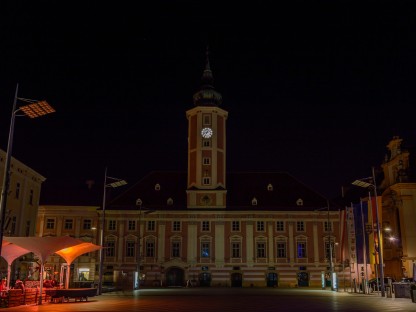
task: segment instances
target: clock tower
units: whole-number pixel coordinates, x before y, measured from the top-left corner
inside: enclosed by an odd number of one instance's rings
[[[205,69],[202,76],[202,81],[200,89],[193,96],[193,100],[195,107],[186,112],[186,116],[188,120],[188,164],[187,187],[187,208],[226,208],[226,120],[229,113],[219,107],[222,101],[222,96],[213,88],[213,77],[207,53],[207,59]]]

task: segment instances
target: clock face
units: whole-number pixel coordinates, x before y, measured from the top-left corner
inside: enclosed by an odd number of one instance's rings
[[[210,138],[212,136],[213,132],[211,128],[204,128],[201,130],[201,134],[203,138]]]

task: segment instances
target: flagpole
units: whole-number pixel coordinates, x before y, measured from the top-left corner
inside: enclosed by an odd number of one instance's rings
[[[362,200],[360,197],[361,216],[362,224],[363,244],[363,258],[365,273],[365,277],[363,282],[363,288],[364,294],[367,294],[368,292],[368,284],[367,279],[368,281],[367,262],[367,254],[366,239],[365,234],[366,236],[365,225],[365,221],[363,211],[363,205]]]

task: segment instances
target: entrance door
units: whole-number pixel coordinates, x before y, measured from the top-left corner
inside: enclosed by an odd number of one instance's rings
[[[199,275],[199,285],[202,287],[209,287],[211,283],[211,274],[209,273],[204,272]]]
[[[168,287],[180,287],[184,286],[184,270],[180,268],[171,268],[167,270],[166,277],[166,282]]]
[[[277,285],[278,278],[278,274],[272,272],[267,274],[267,287],[276,287]]]
[[[297,274],[298,286],[301,287],[308,287],[309,285],[309,274],[306,272],[298,272]]]
[[[242,287],[242,274],[240,273],[232,273],[231,276],[231,287]]]

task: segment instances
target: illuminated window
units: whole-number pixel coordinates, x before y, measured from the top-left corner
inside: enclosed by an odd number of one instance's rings
[[[273,191],[273,185],[272,184],[268,184],[267,189],[269,191]]]
[[[307,254],[306,253],[306,242],[304,241],[298,241],[297,244],[297,258],[306,258]]]
[[[204,258],[208,258],[210,255],[210,243],[208,242],[202,242],[201,245],[201,257]]]
[[[251,204],[254,206],[258,205],[256,204],[258,203],[256,198],[254,197],[252,200]]]

